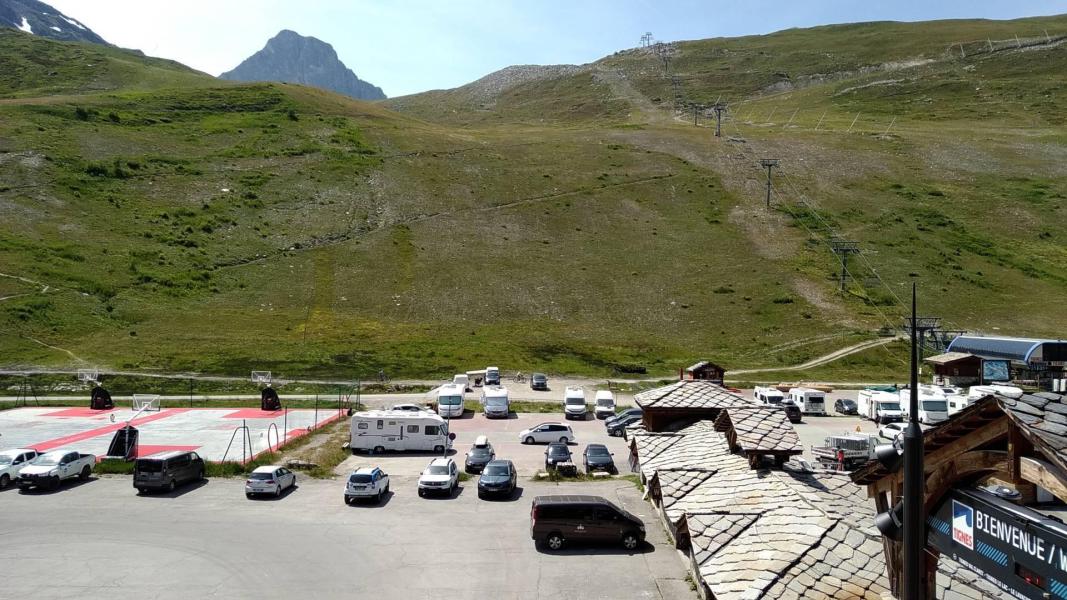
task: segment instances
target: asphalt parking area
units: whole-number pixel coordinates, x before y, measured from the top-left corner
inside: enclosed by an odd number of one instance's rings
[[[569,444],[576,464],[582,469],[582,452],[589,443],[605,444],[613,454],[617,467],[622,474],[629,471],[627,442],[621,438],[608,436],[603,421],[590,418],[584,421],[566,421],[561,414],[523,413],[517,414],[513,413],[509,419],[488,419],[481,415],[468,412],[465,417],[449,420],[449,429],[457,435],[450,455],[462,469],[466,451],[470,449],[476,437],[486,435],[494,448],[497,458],[512,460],[521,477],[528,477],[543,469],[546,444],[523,444],[519,437],[520,431],[545,422],[557,422],[570,425],[575,435],[575,443]],[[431,459],[437,456],[431,453],[387,453],[381,455],[357,454],[342,462],[335,471],[340,474],[362,467],[379,466],[390,474],[417,477]]]
[[[130,595],[166,598],[217,597],[316,597],[552,599],[695,598],[686,581],[684,566],[639,490],[626,480],[557,484],[520,479],[521,490],[511,500],[479,501],[473,481],[463,484],[463,491],[452,498],[419,499],[413,478],[394,477],[390,495],[379,505],[363,502],[348,507],[343,501],[343,481],[298,479],[298,488],[278,499],[246,500],[242,480],[211,480],[184,493],[137,496],[128,477],[101,477],[45,495],[0,491],[7,517],[0,541],[0,559],[10,566],[5,575],[5,593],[14,598],[111,598]],[[633,553],[620,548],[575,547],[553,554],[536,549],[529,535],[529,503],[535,495],[577,493],[605,496],[639,516],[646,524],[650,543]]]

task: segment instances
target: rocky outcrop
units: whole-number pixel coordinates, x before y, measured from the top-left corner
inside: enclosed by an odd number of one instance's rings
[[[110,45],[105,40],[80,22],[65,15],[47,4],[34,0],[0,0],[0,27],[16,28],[31,34],[62,41],[88,42],[105,45]]]

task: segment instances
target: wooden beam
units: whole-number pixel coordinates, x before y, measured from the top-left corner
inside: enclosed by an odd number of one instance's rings
[[[1020,460],[1024,455],[1033,454],[1033,445],[1021,432],[1019,427],[1012,427],[1009,433],[1008,442],[1008,473],[1011,483],[1016,484],[1021,481],[1021,473]]]
[[[1035,457],[1020,457],[1020,471],[1021,479],[1035,484],[1047,490],[1062,501],[1067,502],[1067,476],[1052,464],[1036,458]]]
[[[1005,415],[1004,417],[984,426],[933,451],[926,454],[924,461],[925,472],[930,472],[935,470],[946,461],[953,460],[956,456],[978,447],[982,446],[1002,436],[1007,435],[1013,424]],[[899,476],[900,472],[893,475]]]
[[[1008,453],[1003,451],[976,450],[960,454],[951,460],[940,465],[936,471],[928,475],[925,484],[925,495],[924,506],[927,512],[931,511],[944,495],[961,480],[982,473],[996,473],[1006,476],[1008,465]]]

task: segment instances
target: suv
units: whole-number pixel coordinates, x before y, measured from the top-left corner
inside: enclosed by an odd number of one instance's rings
[[[858,415],[858,410],[857,403],[850,399],[839,399],[835,401],[834,409],[836,413],[843,415]]]
[[[558,442],[553,442],[548,445],[545,451],[545,467],[546,471],[553,469],[560,463],[571,462],[572,458],[571,452],[566,443]]]
[[[574,441],[574,435],[570,426],[558,423],[544,423],[520,432],[519,437],[520,441],[525,444],[555,442],[557,441],[567,443]]]
[[[645,527],[641,519],[626,511],[621,509],[602,497],[578,495],[560,496],[539,496],[533,499],[531,510],[531,536],[537,545],[554,551],[561,549],[566,543],[620,543],[626,550],[635,550],[645,539]]]
[[[458,485],[458,469],[455,462],[450,458],[436,458],[429,463],[418,479],[418,493],[420,497],[425,497],[428,493],[443,492],[450,496],[454,493]]]
[[[173,491],[178,484],[203,480],[205,469],[204,461],[196,452],[186,451],[174,451],[151,457],[140,458],[135,461],[133,476],[133,486],[141,493],[145,493],[151,490],[164,490]]]
[[[517,475],[514,465],[510,460],[493,460],[488,463],[478,479],[478,497],[482,498],[495,494],[509,496],[514,493],[517,483]]]
[[[802,419],[802,413],[799,407],[795,403],[790,400],[783,400],[780,406],[785,412],[787,419],[794,424],[800,423]]]
[[[530,383],[531,389],[536,390],[548,390],[548,380],[546,375],[541,373],[534,373],[530,379]]]
[[[583,457],[584,467],[587,474],[591,474],[594,470],[602,470],[612,475],[619,474],[613,460],[612,454],[604,444],[588,444],[583,453]]]
[[[356,500],[362,498],[373,498],[376,503],[380,503],[383,497],[389,493],[389,476],[378,467],[357,469],[349,477],[344,494],[344,502],[350,505]]]

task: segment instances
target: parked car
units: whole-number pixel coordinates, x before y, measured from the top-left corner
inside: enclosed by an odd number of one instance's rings
[[[439,493],[443,492],[450,496],[453,495],[458,485],[458,469],[455,462],[450,458],[436,458],[431,461],[423,471],[418,480],[418,493],[421,498],[430,493]]]
[[[856,401],[849,399],[838,399],[835,401],[834,408],[835,412],[842,415],[858,415],[858,407]]]
[[[562,442],[553,442],[546,447],[545,454],[545,466],[546,470],[555,469],[559,463],[572,462],[572,455],[570,450],[566,443]]]
[[[405,403],[407,404],[398,404],[394,405],[389,409],[395,411],[418,412],[434,412],[425,407],[415,404]]]
[[[0,451],[0,489],[7,488],[12,482],[16,480],[20,472],[27,466],[33,463],[40,454],[34,449],[24,448]]]
[[[789,400],[787,398],[781,402],[781,406],[785,413],[788,420],[794,424],[801,422],[803,415],[801,409],[796,404]]]
[[[513,463],[509,460],[496,459],[489,462],[482,471],[478,481],[478,492],[479,498],[494,495],[510,496],[514,493],[517,483],[517,473]]]
[[[907,426],[907,423],[889,423],[879,428],[878,432],[880,437],[885,438],[890,440],[894,440],[898,437],[902,436]]]
[[[534,373],[530,379],[530,385],[532,390],[548,390],[548,379],[546,375],[542,373]]]
[[[642,420],[642,415],[630,415],[621,419],[617,419],[607,425],[607,432],[609,436],[616,437],[622,436],[625,428]]]
[[[275,465],[259,466],[250,474],[245,486],[245,494],[247,498],[262,494],[271,494],[276,497],[280,496],[283,490],[294,487],[296,483],[296,474],[283,467]]]
[[[526,444],[555,442],[557,441],[566,443],[574,441],[574,435],[570,426],[558,423],[544,423],[525,430],[519,433],[519,440]]]
[[[593,471],[602,470],[614,475],[618,473],[612,457],[613,455],[604,444],[588,444],[583,453],[583,461],[585,470],[587,474],[591,474]]]
[[[383,497],[389,493],[390,480],[388,475],[378,467],[365,467],[353,471],[348,478],[344,494],[344,500],[346,504],[350,504],[359,499],[371,498],[377,503],[381,502]]]
[[[86,480],[90,477],[92,469],[96,462],[96,456],[72,451],[53,451],[42,454],[31,464],[24,467],[20,472],[16,481],[20,490],[35,488],[57,489],[63,481],[74,478]]]
[[[465,463],[465,471],[469,473],[480,473],[489,462],[495,458],[495,453],[493,448],[486,436],[478,436],[470,451],[466,454]]]
[[[641,417],[643,413],[642,409],[639,407],[633,407],[628,409],[627,409],[605,419],[605,426],[610,428],[613,423],[619,420],[628,418],[634,416]]]
[[[164,490],[173,491],[177,485],[202,480],[204,476],[205,468],[204,461],[196,452],[184,451],[172,451],[160,455],[136,459],[134,464],[133,485],[141,494],[151,490]]]
[[[531,536],[537,545],[554,551],[563,548],[565,544],[582,543],[621,544],[626,550],[633,550],[643,543],[645,536],[645,526],[639,518],[601,497],[578,495],[538,496],[532,501],[531,516]]]

